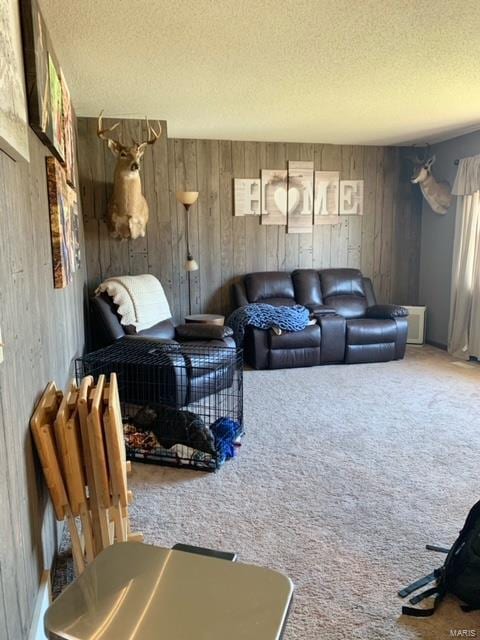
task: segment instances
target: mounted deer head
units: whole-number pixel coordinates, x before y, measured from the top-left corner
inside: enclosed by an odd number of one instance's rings
[[[141,181],[139,172],[142,157],[148,145],[153,145],[161,135],[161,126],[158,122],[158,132],[147,122],[148,139],[140,143],[132,139],[132,145],[128,146],[118,140],[111,137],[112,132],[118,127],[120,123],[115,124],[109,128],[103,128],[102,122],[103,110],[99,116],[97,124],[97,134],[99,138],[107,142],[108,147],[117,158],[114,174],[113,192],[107,206],[107,225],[113,238],[122,239],[144,237],[149,214],[148,205],[142,193]]]
[[[445,214],[450,206],[452,197],[451,194],[450,185],[445,181],[437,182],[432,174],[431,169],[436,160],[436,155],[428,157],[429,145],[424,149],[423,159],[417,155],[409,158],[414,164],[414,170],[410,181],[414,184],[419,184],[423,195],[434,212],[440,214]]]

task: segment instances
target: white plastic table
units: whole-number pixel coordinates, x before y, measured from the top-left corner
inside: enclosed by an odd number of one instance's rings
[[[77,640],[279,640],[285,624],[294,587],[289,578],[271,569],[132,542],[114,544],[104,550],[85,570],[52,604],[45,614],[45,632],[61,639]]]

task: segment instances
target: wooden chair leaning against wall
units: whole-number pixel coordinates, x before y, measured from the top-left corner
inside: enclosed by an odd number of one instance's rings
[[[58,391],[54,383],[49,383],[36,408],[31,420],[31,428],[57,519],[67,521],[72,542],[72,552],[77,576],[104,549],[115,542],[143,541],[142,533],[131,533],[127,506],[132,502],[132,494],[127,485],[127,474],[130,469],[130,463],[126,461],[121,412],[116,375],[111,373],[110,385],[106,383],[105,376],[99,376],[96,386],[92,377],[88,376],[83,379],[79,389],[72,380],[65,395]],[[76,526],[81,523],[81,532]]]
[[[31,428],[46,482],[50,495],[57,520],[67,522],[72,544],[72,552],[76,574],[80,576],[85,566],[81,541],[70,506],[58,458],[54,430],[54,422],[63,398],[62,392],[58,390],[52,381],[45,390],[39,402],[31,419]]]

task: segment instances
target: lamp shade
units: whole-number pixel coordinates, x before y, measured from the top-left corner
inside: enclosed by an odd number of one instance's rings
[[[176,196],[177,200],[185,206],[189,206],[193,204],[197,201],[199,193],[194,191],[177,191]]]
[[[190,256],[185,263],[185,270],[188,272],[197,271],[199,268],[198,263]]]

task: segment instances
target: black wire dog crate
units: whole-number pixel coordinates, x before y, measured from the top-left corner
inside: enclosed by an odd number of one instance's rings
[[[232,348],[197,344],[153,341],[145,338],[124,337],[111,345],[76,360],[76,375],[78,383],[84,376],[91,375],[95,380],[102,374],[116,373],[122,410],[127,456],[130,460],[212,471],[218,469],[226,459],[232,457],[243,433],[243,351]]]

